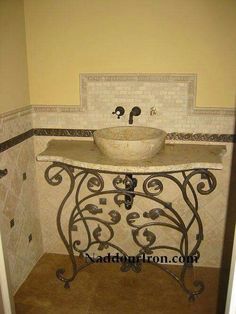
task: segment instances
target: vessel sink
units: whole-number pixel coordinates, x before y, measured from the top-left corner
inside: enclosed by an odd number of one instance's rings
[[[128,161],[140,160],[144,160],[149,159],[155,156],[163,147],[165,142],[166,132],[160,129],[148,127],[133,126],[131,127],[113,127],[101,129],[94,132],[94,141],[97,146],[102,153],[108,157],[112,159]]]

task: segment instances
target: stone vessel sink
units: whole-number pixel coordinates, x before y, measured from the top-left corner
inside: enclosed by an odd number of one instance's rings
[[[155,156],[163,147],[165,142],[166,132],[162,130],[155,128],[136,126],[130,127],[114,127],[106,128],[95,131],[94,136],[94,141],[97,146],[102,153],[108,157],[112,159],[122,160],[126,161],[143,160],[149,159]]]

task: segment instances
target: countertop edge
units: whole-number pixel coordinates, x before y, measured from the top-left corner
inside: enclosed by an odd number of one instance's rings
[[[123,166],[121,170],[120,165],[105,165],[90,163],[81,162],[66,158],[57,156],[45,156],[47,155],[42,156],[38,155],[37,157],[37,161],[44,162],[57,162],[66,164],[71,165],[75,167],[87,169],[96,170],[107,172],[124,173],[145,173],[168,172],[181,171],[186,170],[202,169],[223,170],[223,163],[207,163],[205,162],[182,164],[167,166],[151,166],[147,167],[137,166]]]

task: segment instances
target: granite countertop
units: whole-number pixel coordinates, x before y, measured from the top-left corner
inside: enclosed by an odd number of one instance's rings
[[[212,169],[223,169],[222,157],[226,151],[225,145],[214,145],[192,144],[166,144],[164,150],[149,160],[127,162],[110,159],[101,153],[93,141],[73,140],[51,140],[48,144],[47,149],[37,156],[37,161],[43,161],[60,162],[83,168],[93,169],[121,173],[149,173],[187,170],[203,168]]]

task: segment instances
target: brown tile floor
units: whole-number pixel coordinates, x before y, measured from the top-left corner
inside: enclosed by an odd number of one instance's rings
[[[62,282],[58,281],[55,276],[55,270],[65,265],[69,266],[69,260],[67,256],[52,254],[45,254],[37,264],[27,279],[18,291],[15,297],[16,311],[17,314],[62,314],[87,313],[91,314],[110,313],[148,313],[171,314],[175,313],[188,314],[212,314],[216,313],[218,276],[218,270],[211,268],[198,268],[194,270],[191,276],[204,280],[205,284],[205,291],[193,303],[189,302],[186,296],[175,281],[157,267],[151,265],[145,264],[141,273],[137,274],[133,272],[123,273],[119,271],[119,265],[115,264],[102,264],[92,265],[80,272],[75,280],[71,285],[71,289],[64,289]],[[175,266],[174,270],[180,270]]]

